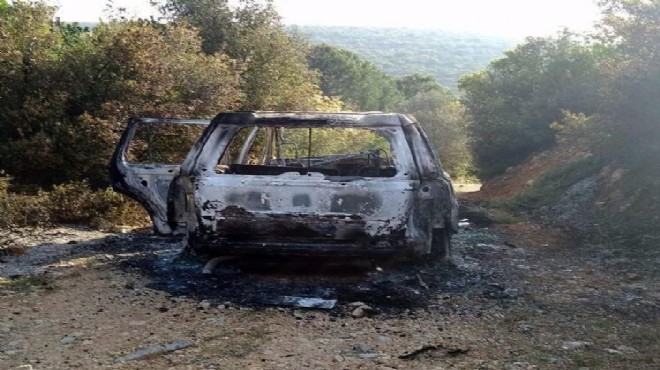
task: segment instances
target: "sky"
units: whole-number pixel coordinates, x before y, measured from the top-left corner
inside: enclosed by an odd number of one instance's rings
[[[566,27],[574,31],[588,31],[599,18],[599,12],[594,0],[273,0],[285,24],[310,25],[428,28],[514,38],[552,35]],[[96,21],[103,18],[106,0],[48,0],[51,4],[61,6],[57,14],[63,21]],[[149,0],[114,0],[115,7],[126,7],[130,15],[145,17],[156,13],[149,5]]]

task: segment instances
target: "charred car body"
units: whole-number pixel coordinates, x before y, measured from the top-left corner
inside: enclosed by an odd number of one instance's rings
[[[450,236],[458,229],[458,207],[449,178],[439,164],[436,153],[420,126],[412,117],[398,114],[368,113],[238,112],[221,113],[211,121],[141,118],[131,120],[118,145],[111,163],[111,175],[114,188],[136,199],[149,211],[156,233],[166,235],[185,234],[190,247],[230,254],[259,253],[295,254],[372,255],[402,253],[447,258],[450,247]],[[173,153],[174,148],[183,148],[188,152],[184,155]]]

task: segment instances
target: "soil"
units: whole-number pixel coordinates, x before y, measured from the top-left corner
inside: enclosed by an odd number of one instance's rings
[[[0,255],[0,369],[69,369],[450,369],[656,369],[660,367],[660,303],[657,263],[636,269],[635,257],[607,246],[580,242],[558,229],[524,220],[508,224],[492,224],[468,203],[466,215],[472,215],[454,240],[452,265],[416,264],[388,261],[287,258],[224,259],[210,276],[201,273],[209,257],[182,254],[180,241],[158,237],[144,231],[121,234],[103,233],[78,227],[6,230],[0,234],[4,255]],[[276,304],[286,295],[338,301],[333,309],[309,309]]]
[[[540,152],[517,166],[508,168],[506,172],[491,179],[484,183],[479,189],[479,191],[464,195],[464,198],[474,201],[483,200],[494,200],[507,199],[515,196],[521,193],[524,189],[532,184],[540,176],[547,171],[558,167],[568,162],[590,155],[589,151],[583,150],[584,146],[569,142],[560,142],[554,148]]]

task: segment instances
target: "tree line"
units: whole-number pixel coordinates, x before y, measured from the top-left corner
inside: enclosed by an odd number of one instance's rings
[[[558,134],[585,138],[582,143],[609,161],[615,161],[625,166],[645,164],[655,167],[660,149],[660,47],[660,2],[656,0],[605,0],[600,2],[603,16],[597,32],[589,35],[578,35],[565,31],[556,37],[544,38],[530,38],[498,60],[493,61],[485,70],[463,77],[460,82],[461,101],[469,113],[471,121],[468,126],[478,167],[483,178],[503,172],[506,168],[520,163],[532,153],[554,145]]]
[[[396,110],[417,92],[444,91],[432,78],[411,76],[396,80],[384,74],[374,65],[359,58],[353,53],[325,45],[313,47],[301,36],[287,32],[269,1],[243,0],[234,5],[225,0],[168,0],[160,8],[164,21],[126,19],[120,14],[90,30],[76,25],[53,21],[54,8],[42,2],[15,1],[11,4],[0,0],[0,147],[0,168],[20,184],[46,187],[71,181],[87,180],[93,187],[107,186],[107,162],[128,117],[140,116],[211,118],[220,111],[237,110]],[[447,94],[438,94],[434,100],[439,104],[448,104],[455,99]],[[398,87],[406,85],[407,91],[403,92]]]
[[[107,163],[128,117],[139,116],[211,118],[221,110],[364,110],[397,111],[415,114],[439,149],[444,166],[455,178],[477,174],[485,179],[519,163],[535,152],[554,145],[558,135],[579,136],[595,152],[626,164],[656,163],[660,143],[659,112],[660,63],[658,53],[660,42],[660,6],[657,0],[601,0],[603,16],[598,33],[578,36],[567,31],[554,37],[530,38],[491,63],[483,70],[460,78],[458,98],[428,73],[393,77],[352,51],[325,44],[312,44],[300,33],[285,28],[269,0],[168,0],[160,6],[161,20],[126,19],[120,11],[94,29],[53,21],[54,8],[40,1],[0,1],[0,179],[0,191],[32,194],[82,180],[90,190],[107,187]]]

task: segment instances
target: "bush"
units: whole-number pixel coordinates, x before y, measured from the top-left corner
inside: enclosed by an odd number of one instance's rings
[[[145,211],[140,205],[109,188],[102,190],[92,190],[86,181],[74,182],[56,186],[50,191],[39,190],[32,194],[21,193],[11,191],[11,178],[0,174],[0,220],[0,229],[15,226],[31,226],[42,225],[59,222],[64,223],[84,223],[100,227],[116,224],[139,226],[145,226],[149,224],[149,219]]]

